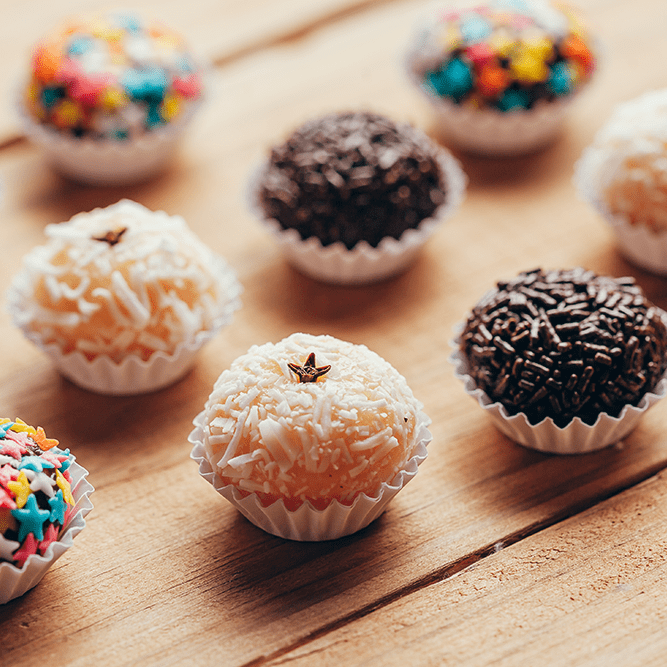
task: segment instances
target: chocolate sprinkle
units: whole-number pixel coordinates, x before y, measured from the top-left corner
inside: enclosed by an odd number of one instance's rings
[[[626,404],[636,405],[645,393],[653,389],[667,368],[667,329],[658,310],[645,297],[633,278],[614,279],[578,269],[545,272],[540,269],[522,273],[513,281],[501,282],[474,307],[462,333],[460,346],[469,361],[470,373],[478,385],[495,401],[500,401],[511,415],[522,411],[533,426],[549,416],[562,428],[576,416],[591,425],[602,411],[616,417]]]
[[[431,216],[445,200],[444,181],[440,166],[435,158],[435,150],[423,136],[407,125],[399,126],[377,114],[362,111],[330,115],[308,122],[296,131],[285,143],[272,149],[268,167],[260,185],[259,198],[266,216],[277,220],[282,227],[297,229],[302,239],[318,237],[324,246],[340,241],[350,250],[362,239],[375,248],[384,237],[399,238],[405,230],[417,227],[421,221]]]

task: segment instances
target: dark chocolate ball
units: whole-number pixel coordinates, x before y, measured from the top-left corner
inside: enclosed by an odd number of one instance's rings
[[[660,310],[652,305],[632,278],[615,278],[599,276],[580,268],[568,270],[544,271],[540,269],[522,273],[512,281],[500,283],[473,308],[460,339],[460,347],[469,362],[469,373],[490,398],[503,404],[509,414],[524,413],[533,426],[549,416],[561,428],[578,416],[584,423],[593,424],[602,412],[617,417],[625,405],[636,405],[645,393],[653,389],[667,368],[667,329]]]
[[[350,112],[330,115],[308,122],[291,135],[285,143],[272,149],[268,166],[262,177],[259,190],[259,199],[265,215],[278,221],[283,228],[297,230],[303,240],[316,236],[326,246],[340,241],[350,250],[362,239],[375,248],[384,237],[399,238],[407,229],[417,227],[421,221],[431,216],[444,201],[446,195],[442,171],[436,158],[437,148],[426,136],[407,125],[398,125],[380,115],[366,112]]]

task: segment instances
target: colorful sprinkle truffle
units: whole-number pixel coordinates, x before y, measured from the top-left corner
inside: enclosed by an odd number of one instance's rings
[[[480,109],[491,108],[504,113],[516,110],[533,108],[540,101],[552,101],[572,95],[589,80],[596,66],[596,59],[588,32],[578,16],[570,9],[538,0],[491,0],[486,3],[459,10],[442,10],[422,34],[409,60],[412,72],[425,90],[433,96],[456,104]]]
[[[45,38],[34,50],[29,81],[24,93],[25,106],[31,116],[38,121],[70,136],[127,141],[164,126],[188,114],[202,97],[201,72],[180,35],[159,23],[145,21],[134,14],[117,12],[71,22],[55,33]]]
[[[35,428],[18,419],[1,418],[0,426],[0,560],[11,563],[21,568],[32,554],[44,554],[51,543],[58,540],[76,505],[72,492],[69,469],[74,460],[68,449],[60,450],[58,441],[48,438],[41,427]]]
[[[649,302],[633,278],[611,278],[578,268],[569,270],[549,271],[538,270],[522,273],[511,281],[498,283],[472,310],[460,338],[460,348],[468,361],[469,373],[479,387],[494,401],[500,402],[511,416],[522,412],[532,426],[550,417],[557,426],[564,427],[576,417],[592,426],[601,414],[618,417],[624,406],[638,404],[644,395],[655,387],[667,370],[667,329],[662,312]]]

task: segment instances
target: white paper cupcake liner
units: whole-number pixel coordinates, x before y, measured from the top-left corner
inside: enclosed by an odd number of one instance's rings
[[[188,438],[193,447],[190,457],[198,463],[200,475],[205,479],[252,523],[267,532],[282,538],[299,541],[322,541],[336,539],[359,531],[381,515],[389,502],[417,473],[418,467],[427,457],[427,446],[433,437],[428,429],[431,420],[421,411],[417,415],[415,452],[406,465],[389,483],[383,483],[376,496],[371,497],[362,493],[357,496],[351,506],[344,505],[335,500],[323,510],[316,509],[307,501],[294,511],[286,508],[282,499],[265,508],[255,494],[245,495],[240,493],[236,487],[224,484],[215,469],[207,458],[204,443],[203,421],[205,414],[203,410],[194,420],[195,427]]]
[[[58,172],[74,180],[91,185],[124,185],[148,179],[167,167],[186,126],[199,105],[196,100],[177,118],[165,125],[141,136],[127,141],[97,140],[90,138],[69,136],[40,123],[19,104],[19,113],[23,129],[28,138],[43,151],[46,161]]]
[[[556,139],[562,128],[566,112],[570,99],[557,100],[550,102],[537,103],[533,109],[519,109],[503,112],[492,109],[477,109],[463,106],[435,97],[422,88],[434,108],[438,123],[438,130],[445,140],[466,152],[493,157],[512,156],[534,152],[546,147]]]
[[[405,270],[415,259],[418,253],[437,227],[453,214],[463,201],[467,179],[458,161],[447,151],[443,149],[438,151],[436,158],[444,175],[446,201],[439,207],[432,217],[422,220],[417,228],[406,230],[398,240],[387,236],[375,248],[363,240],[350,249],[340,242],[325,246],[315,236],[303,241],[296,229],[283,229],[277,220],[265,218],[258,200],[259,186],[268,163],[263,164],[250,179],[249,198],[249,207],[272,234],[288,262],[304,273],[317,280],[331,284],[348,285],[363,285],[387,279]],[[420,131],[412,130],[425,138]]]
[[[497,428],[509,438],[526,447],[547,453],[562,454],[582,454],[602,449],[623,439],[636,427],[643,414],[653,405],[667,394],[667,372],[652,390],[644,395],[637,406],[626,405],[617,418],[601,412],[594,425],[585,424],[580,418],[576,417],[565,427],[558,427],[550,417],[535,425],[530,424],[524,412],[510,415],[502,404],[493,401],[476,383],[470,374],[468,361],[459,348],[459,337],[450,343],[455,350],[448,359],[455,366],[455,376],[463,382],[466,393],[477,400],[479,404],[491,418]],[[462,325],[457,328],[462,331]]]
[[[75,462],[69,468],[72,481],[72,493],[76,502],[74,510],[59,539],[50,544],[43,555],[37,553],[29,556],[21,569],[10,562],[0,562],[0,605],[22,595],[39,583],[53,563],[68,549],[72,546],[73,540],[86,525],[85,518],[93,506],[89,497],[94,489],[86,478],[89,472]]]
[[[173,383],[186,374],[195,362],[197,352],[224,326],[231,322],[233,314],[241,306],[240,297],[242,289],[233,270],[221,261],[217,266],[218,279],[222,292],[228,296],[227,302],[208,330],[198,332],[192,340],[182,343],[170,354],[160,351],[155,351],[147,361],[136,355],[130,354],[119,363],[106,356],[98,356],[90,361],[83,353],[76,351],[65,355],[57,344],[43,342],[39,334],[21,325],[18,314],[21,310],[22,293],[12,285],[7,297],[7,308],[15,324],[21,328],[26,338],[48,354],[60,373],[79,386],[96,393],[114,395],[134,395],[156,391]]]
[[[655,231],[646,224],[631,224],[624,216],[611,212],[601,196],[601,178],[606,172],[607,152],[590,145],[584,151],[575,166],[574,183],[580,197],[592,205],[609,225],[614,232],[619,250],[629,261],[643,269],[659,275],[667,275],[667,231]]]

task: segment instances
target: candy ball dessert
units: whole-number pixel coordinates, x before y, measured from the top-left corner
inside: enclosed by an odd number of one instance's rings
[[[659,274],[667,274],[667,168],[667,89],[648,93],[619,106],[598,133],[592,145],[586,149],[577,165],[575,181],[582,196],[595,206],[613,228],[621,250],[633,263]]]
[[[202,98],[202,72],[181,36],[159,23],[146,21],[132,13],[112,12],[87,19],[73,20],[42,40],[34,49],[29,76],[21,98],[22,113],[28,135],[43,148],[48,159],[57,170],[77,180],[93,183],[126,183],[143,179],[164,168],[181,132]]]
[[[380,115],[366,112],[332,113],[308,122],[298,129],[282,144],[273,148],[253,187],[253,200],[260,216],[267,221],[290,262],[306,273],[320,280],[337,283],[363,283],[385,278],[402,270],[411,262],[436,225],[457,207],[463,196],[465,178],[457,162],[422,133],[405,124],[397,124]]]
[[[30,339],[49,353],[62,373],[81,386],[102,393],[141,393],[171,384],[188,370],[198,349],[229,321],[233,312],[239,305],[240,286],[228,265],[197,238],[180,217],[151,211],[134,202],[124,200],[110,207],[76,215],[69,222],[46,226],[47,243],[34,249],[25,257],[22,271],[14,278],[8,295],[9,307],[14,321]]]
[[[522,443],[551,451],[585,451],[606,446],[628,434],[646,408],[665,393],[667,361],[667,330],[665,314],[649,302],[633,278],[609,278],[581,269],[555,271],[536,270],[524,273],[509,282],[500,282],[472,310],[459,336],[459,353],[455,358],[458,374],[465,380],[468,391],[479,396],[481,404],[492,409],[502,430]]]
[[[4,603],[23,594],[38,583],[55,560],[71,546],[73,538],[85,527],[84,516],[93,508],[88,497],[94,488],[85,480],[87,472],[77,464],[68,449],[63,450],[58,447],[58,441],[47,437],[42,427],[35,428],[18,419],[13,421],[3,417],[0,421],[0,603]]]
[[[489,154],[508,154],[528,152],[544,146],[556,136],[561,124],[566,104],[589,80],[597,64],[588,32],[577,15],[570,9],[541,0],[488,0],[482,3],[459,3],[436,11],[416,36],[409,52],[407,65],[411,77],[440,115],[442,134],[463,150]]]
[[[391,365],[365,347],[324,336],[293,334],[279,343],[254,346],[219,377],[190,438],[194,446],[192,457],[200,463],[200,473],[256,525],[274,534],[297,540],[324,540],[349,534],[367,525],[382,512],[390,499],[416,474],[431,437],[427,429],[429,421],[401,375]]]

